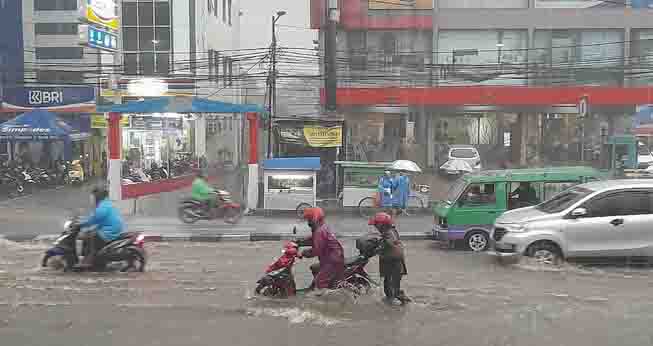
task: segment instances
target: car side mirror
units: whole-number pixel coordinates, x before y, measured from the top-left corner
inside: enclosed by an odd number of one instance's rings
[[[571,214],[572,217],[577,218],[587,216],[588,213],[586,209],[584,208],[577,208],[572,211]]]

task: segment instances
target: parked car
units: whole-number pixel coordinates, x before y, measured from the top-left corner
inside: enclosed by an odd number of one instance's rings
[[[507,212],[497,219],[493,229],[494,250],[491,254],[500,258],[514,260],[525,254],[545,263],[556,263],[567,258],[616,258],[653,257],[653,233],[650,228],[653,223],[653,206],[651,202],[653,195],[653,180],[631,180],[627,179],[593,182],[576,186],[537,206]]]
[[[482,167],[481,162],[481,158],[479,153],[475,147],[471,145],[447,145],[444,150],[443,161],[440,161],[444,163],[451,161],[456,161],[460,160],[465,162],[475,170],[481,170]]]
[[[474,251],[485,251],[490,246],[490,233],[497,217],[501,216],[505,211],[536,204],[549,198],[570,187],[593,180],[601,180],[601,174],[598,170],[588,167],[553,167],[553,168],[486,171],[463,176],[452,185],[445,200],[435,203],[433,210],[434,216],[433,237],[437,240],[454,242],[464,242],[468,248]],[[532,190],[529,198],[524,194],[520,195],[518,189],[520,185],[528,185]]]
[[[638,142],[638,154],[637,158],[638,166],[639,169],[650,169],[653,164],[653,155],[649,149],[644,143],[640,142]]]

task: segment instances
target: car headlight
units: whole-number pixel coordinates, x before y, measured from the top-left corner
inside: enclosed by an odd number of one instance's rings
[[[527,227],[523,224],[504,224],[500,226],[502,227],[508,232],[512,232],[517,233],[526,231]]]

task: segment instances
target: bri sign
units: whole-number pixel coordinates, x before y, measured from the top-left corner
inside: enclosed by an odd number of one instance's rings
[[[91,87],[36,87],[32,88],[9,88],[5,90],[4,97],[2,101],[2,112],[18,112],[39,109],[76,112],[80,112],[84,109],[95,106],[95,89]]]

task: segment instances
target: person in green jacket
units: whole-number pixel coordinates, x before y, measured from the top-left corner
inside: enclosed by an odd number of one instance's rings
[[[215,190],[210,186],[206,180],[206,175],[201,169],[197,176],[192,185],[192,189],[191,196],[192,199],[203,203],[207,213],[211,212],[215,207]]]

